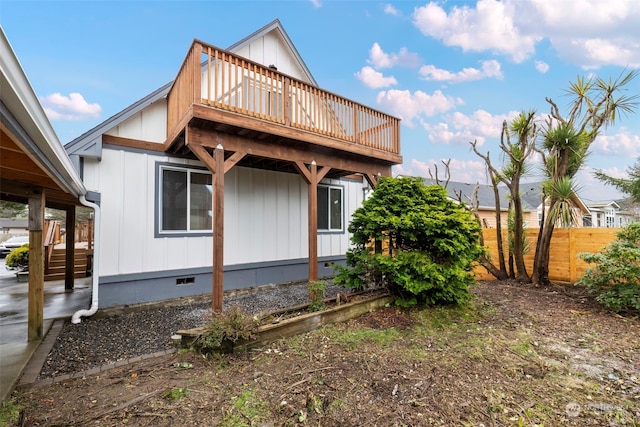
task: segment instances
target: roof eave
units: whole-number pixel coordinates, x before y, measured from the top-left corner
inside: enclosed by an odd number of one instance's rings
[[[0,79],[3,123],[16,132],[26,154],[59,185],[61,189],[76,197],[86,194],[86,190],[56,134],[21,65],[2,28],[0,26]]]

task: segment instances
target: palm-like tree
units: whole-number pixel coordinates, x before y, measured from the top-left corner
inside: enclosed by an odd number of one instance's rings
[[[551,99],[545,98],[551,107],[539,151],[543,158],[543,165],[547,180],[545,187],[545,196],[549,201],[549,209],[539,233],[532,279],[535,284],[549,284],[549,248],[554,227],[559,222],[565,225],[572,223],[570,199],[575,198],[575,187],[572,180],[584,163],[589,153],[589,149],[602,127],[614,124],[619,117],[635,112],[638,105],[639,94],[626,95],[626,86],[639,74],[639,70],[620,73],[619,78],[606,80],[600,77],[587,79],[580,77],[565,91],[572,97],[568,116],[561,115],[559,108]]]

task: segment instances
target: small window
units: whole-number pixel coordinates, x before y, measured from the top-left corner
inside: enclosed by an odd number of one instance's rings
[[[343,191],[342,187],[329,186],[319,185],[317,193],[318,217],[318,231],[343,231]]]
[[[160,196],[159,205],[160,219],[159,223],[160,233],[186,233],[207,231],[211,232],[212,228],[212,175],[208,172],[198,169],[192,169],[164,166],[160,166]]]

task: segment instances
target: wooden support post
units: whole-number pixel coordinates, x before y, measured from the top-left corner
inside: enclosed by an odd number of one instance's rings
[[[65,225],[66,229],[65,258],[65,291],[72,291],[74,287],[75,259],[75,217],[76,211],[75,206],[69,206],[66,210],[66,223]]]
[[[308,185],[308,225],[309,277],[309,281],[314,281],[318,279],[317,231],[317,217],[318,213],[317,198],[317,185],[327,174],[331,169],[331,167],[325,166],[318,172],[316,162],[312,161],[309,170],[304,163],[300,161],[295,161],[294,165]]]
[[[224,251],[224,150],[222,145],[218,145],[214,151],[213,155],[215,163],[215,168],[213,188],[213,253],[212,308],[214,312],[223,310],[224,274],[224,259],[223,255]]]
[[[317,166],[314,160],[310,168],[310,178],[308,196],[308,229],[309,273],[309,281],[314,281],[318,279],[317,233],[317,216],[318,212],[317,199]]]
[[[28,201],[29,243],[29,272],[28,295],[28,341],[36,341],[43,338],[43,318],[44,296],[44,255],[43,232],[45,201],[44,191],[42,193],[29,197]]]

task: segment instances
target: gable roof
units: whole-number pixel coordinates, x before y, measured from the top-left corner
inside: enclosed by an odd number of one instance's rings
[[[610,200],[607,201],[601,201],[588,203],[587,206],[590,210],[600,210],[610,206],[620,210],[620,206],[616,201]]]
[[[495,210],[495,198],[493,188],[491,185],[481,184],[475,184],[451,181],[448,181],[446,188],[448,195],[451,199],[458,200],[458,196],[461,194],[462,202],[469,204],[475,203],[474,199],[474,195],[477,185],[477,190],[478,208],[482,210]],[[508,208],[508,189],[503,186],[499,186],[498,188],[500,200],[500,209],[506,211]]]
[[[228,47],[227,50],[231,52],[236,52],[256,40],[273,31],[277,33],[285,46],[300,65],[303,73],[314,86],[319,86],[286,32],[279,19],[276,19],[246,37]]]
[[[73,155],[100,158],[102,151],[102,135],[106,132],[130,118],[155,102],[166,97],[174,81],[167,83],[158,89],[109,118],[65,145],[68,154]],[[313,85],[317,86],[317,83],[284,29],[278,18],[248,36],[233,44],[227,50],[234,53],[274,30],[280,39],[300,65],[301,70]]]
[[[130,118],[158,100],[166,97],[171,86],[172,82],[170,82],[121,111],[112,116],[106,120],[68,143],[65,148],[70,155],[75,154],[75,155],[95,157],[100,159],[102,150],[102,135],[109,130]]]
[[[468,204],[472,203],[476,186],[478,187],[477,195],[478,201],[478,209],[483,210],[495,210],[495,198],[492,184],[475,184],[452,181],[448,181],[446,188],[449,198],[457,201],[460,193],[463,202]],[[524,211],[535,211],[541,202],[541,183],[520,183],[522,205]],[[509,189],[504,185],[499,185],[498,189],[500,201],[500,209],[504,211],[508,210],[510,193]],[[427,184],[435,184],[431,179],[425,177],[424,182]]]
[[[29,226],[28,225],[28,219],[14,219],[0,218],[0,229],[23,229],[28,230]]]

